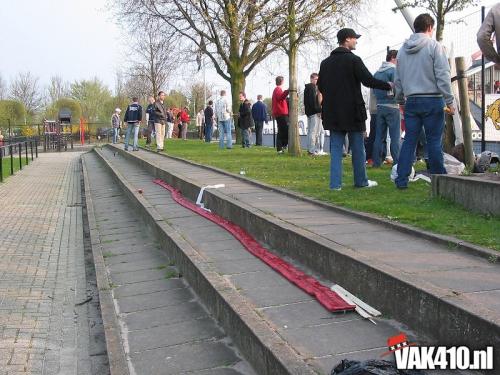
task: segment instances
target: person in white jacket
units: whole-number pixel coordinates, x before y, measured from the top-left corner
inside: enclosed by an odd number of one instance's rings
[[[231,106],[227,98],[225,90],[221,90],[220,94],[221,96],[217,101],[215,107],[215,114],[216,114],[219,132],[219,148],[223,149],[224,147],[225,137],[226,139],[226,147],[231,150],[232,146],[232,131],[231,133],[232,124],[231,120],[232,116]]]

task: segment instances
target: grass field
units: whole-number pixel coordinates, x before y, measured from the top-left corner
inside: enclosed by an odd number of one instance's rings
[[[3,178],[4,180],[11,175],[11,164],[10,157],[5,157],[2,159],[3,173]],[[14,157],[13,160],[14,173],[16,173],[20,168],[19,162],[19,158]],[[21,158],[23,167],[27,164],[25,158]]]
[[[305,156],[294,158],[284,154],[278,155],[274,149],[265,147],[253,147],[249,149],[235,147],[231,150],[219,150],[216,144],[208,144],[195,140],[184,141],[175,139],[166,141],[165,153],[223,169],[237,174],[243,169],[247,178],[253,179],[301,193],[330,203],[373,214],[403,223],[409,224],[436,233],[450,235],[480,245],[500,251],[500,218],[471,213],[457,204],[438,198],[431,198],[431,185],[421,180],[411,183],[406,190],[397,190],[390,179],[390,166],[384,166],[380,169],[368,168],[368,178],[379,182],[379,187],[358,189],[353,187],[353,178],[350,158],[344,159],[344,175],[342,191],[329,191],[329,156],[315,157]]]

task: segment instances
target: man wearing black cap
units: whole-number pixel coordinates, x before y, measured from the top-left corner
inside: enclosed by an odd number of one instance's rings
[[[364,135],[366,128],[365,122],[367,118],[365,104],[361,91],[361,83],[365,86],[389,91],[392,87],[389,83],[374,79],[360,58],[351,52],[356,49],[357,39],[361,36],[352,29],[344,28],[339,31],[337,35],[339,47],[334,50],[328,58],[322,61],[319,74],[318,87],[323,97],[322,110],[323,126],[325,130],[330,130],[330,146],[331,154],[330,177],[330,190],[341,190],[342,184],[342,159],[343,145],[347,133],[352,153],[352,161],[355,187],[373,187],[378,185],[375,181],[368,180],[366,173],[365,162]]]

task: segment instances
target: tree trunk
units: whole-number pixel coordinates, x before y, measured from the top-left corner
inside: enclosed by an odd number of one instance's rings
[[[455,140],[456,138],[454,132],[454,121],[452,116],[445,116],[445,130],[443,134],[443,147],[445,152],[449,154],[451,154],[451,150],[455,145]],[[449,59],[447,60],[450,65],[455,63]]]
[[[297,78],[297,56],[298,48],[296,42],[295,6],[295,0],[289,0],[288,13],[289,41],[289,49],[288,53],[289,61],[289,77],[290,81],[289,88],[289,121],[288,144],[288,153],[293,156],[301,156],[300,136],[298,129],[298,101]]]
[[[443,35],[445,23],[445,16],[443,8],[443,0],[438,0],[437,3],[436,27],[436,40],[440,43],[443,39]]]
[[[240,105],[239,94],[240,91],[244,91],[245,87],[245,77],[242,68],[241,71],[234,71],[234,70],[230,72],[230,80],[232,100],[233,122],[235,127],[236,139],[236,145],[241,145],[241,132],[237,125],[238,120],[239,108]]]
[[[445,115],[445,127],[443,144],[443,148],[446,153],[451,154],[452,150],[455,145],[454,123],[453,118],[452,116]]]

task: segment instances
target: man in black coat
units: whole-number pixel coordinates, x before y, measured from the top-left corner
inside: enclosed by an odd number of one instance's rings
[[[356,49],[357,39],[361,36],[351,29],[347,28],[340,30],[337,35],[339,47],[334,50],[328,58],[322,61],[319,74],[318,88],[323,97],[322,108],[323,128],[330,131],[330,147],[331,155],[330,178],[330,190],[341,190],[342,184],[342,149],[347,133],[352,153],[352,161],[355,187],[370,187],[377,186],[376,182],[367,179],[365,164],[364,136],[366,129],[365,122],[367,118],[365,104],[361,91],[361,83],[367,87],[388,90],[392,89],[390,84],[376,79],[370,73],[360,58],[351,52]]]
[[[242,138],[242,148],[250,148],[250,137],[251,127],[253,126],[253,122],[251,110],[251,105],[250,101],[246,98],[246,94],[243,92],[239,93],[240,104],[239,111],[238,126],[241,130]]]
[[[305,85],[304,94],[304,101],[305,113],[307,117],[308,126],[307,131],[307,146],[309,155],[316,155],[320,150],[318,139],[321,131],[322,130],[321,117],[322,108],[318,96],[318,90],[317,86],[318,76],[317,72],[310,75],[310,83]]]

